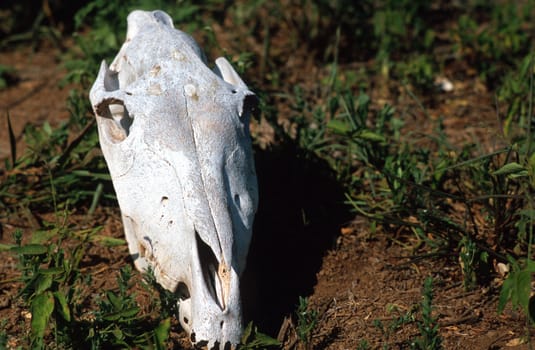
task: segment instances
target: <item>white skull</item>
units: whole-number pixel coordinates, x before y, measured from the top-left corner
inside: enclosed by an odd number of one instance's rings
[[[90,92],[90,98],[97,120],[101,147],[108,165],[121,210],[128,246],[137,268],[141,270],[151,266],[159,283],[166,289],[179,292],[179,319],[185,330],[189,332],[193,343],[214,346],[236,345],[239,341],[242,329],[239,277],[244,270],[258,198],[257,184],[249,132],[249,115],[257,100],[225,58],[218,58],[213,72],[207,67],[200,49],[190,36],[174,28],[171,17],[162,11],[134,11],[128,17],[127,38],[110,67],[103,62],[96,80]]]

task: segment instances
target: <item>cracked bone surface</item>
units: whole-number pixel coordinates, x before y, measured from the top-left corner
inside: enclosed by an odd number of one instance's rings
[[[245,267],[254,216],[259,201],[249,128],[249,116],[256,103],[256,98],[225,58],[218,58],[213,71],[208,68],[201,50],[190,36],[176,29],[169,15],[161,11],[134,11],[128,17],[128,28],[125,42],[109,68],[104,61],[89,95],[96,116],[101,147],[109,169],[120,207],[128,246],[136,266],[140,271],[152,267],[158,283],[179,295],[179,321],[195,344],[221,348],[239,343],[242,330],[241,301],[239,286],[239,278]]]

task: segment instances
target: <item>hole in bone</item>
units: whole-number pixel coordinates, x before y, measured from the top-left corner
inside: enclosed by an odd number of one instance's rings
[[[235,194],[234,197],[234,201],[237,208],[240,209],[241,207],[240,196],[237,194]]]
[[[104,123],[106,132],[108,137],[110,138],[112,142],[120,142],[124,140],[129,135],[129,131],[131,126],[133,122],[133,118],[130,117],[128,111],[122,103],[111,103],[108,105],[103,104],[98,108],[102,109],[98,112],[106,118],[109,118],[109,122]],[[113,102],[122,102],[117,100]]]
[[[184,282],[179,282],[174,292],[178,300],[178,310],[180,319],[179,320],[182,327],[185,330],[189,333],[192,333],[191,326],[189,323],[192,318],[191,302],[189,290],[187,286]]]
[[[164,206],[168,204],[167,203],[169,199],[167,196],[162,196],[161,200],[161,204]]]
[[[180,282],[177,287],[175,292],[178,298],[183,300],[191,298],[190,297],[190,295],[189,290],[186,284],[182,282]]]
[[[195,230],[195,235],[202,273],[205,285],[213,299],[223,311],[225,307],[224,297],[222,289],[222,285],[218,275],[219,264],[217,259],[211,248],[200,238],[199,234]]]
[[[195,344],[195,348],[200,349],[206,349],[208,345],[208,341],[204,340],[203,341],[199,341],[199,342]],[[212,349],[208,349],[211,350],[216,349],[214,348],[210,348]]]

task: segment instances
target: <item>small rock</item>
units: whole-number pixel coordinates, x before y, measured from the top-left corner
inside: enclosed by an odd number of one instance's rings
[[[501,277],[505,277],[509,271],[510,269],[508,265],[500,262],[496,264],[496,271]]]
[[[3,295],[5,296],[0,299],[0,309],[10,308],[9,307],[11,306],[11,302],[10,298],[7,297],[7,295]]]
[[[435,85],[440,91],[445,92],[450,92],[454,90],[454,86],[452,82],[448,79],[444,77],[437,77],[435,80]]]

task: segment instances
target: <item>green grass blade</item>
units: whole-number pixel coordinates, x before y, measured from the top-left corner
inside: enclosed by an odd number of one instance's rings
[[[72,321],[71,320],[71,315],[67,300],[65,296],[62,292],[56,291],[55,293],[54,291],[55,300],[57,301],[58,305],[58,306],[57,310],[62,317],[68,322]]]

